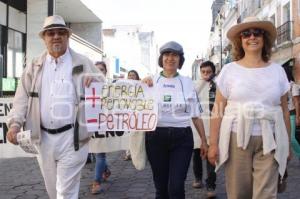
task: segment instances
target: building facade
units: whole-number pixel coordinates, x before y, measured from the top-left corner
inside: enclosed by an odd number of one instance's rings
[[[56,14],[63,16],[67,24],[73,31],[70,41],[70,46],[77,51],[86,55],[94,61],[98,60],[102,60],[102,56],[103,52],[102,47],[102,21],[79,0],[0,0],[0,79],[0,96],[13,96],[17,86],[20,77],[26,64],[32,60],[32,58],[38,56],[45,48],[43,41],[39,38],[38,33],[42,28],[45,17]],[[80,10],[80,15],[78,14],[74,15],[74,10]]]
[[[211,43],[207,55],[207,57],[216,63],[220,68],[226,63],[231,61],[231,57],[230,53],[231,49],[231,45],[225,35],[230,27],[235,24],[242,22],[247,16],[256,16],[264,20],[268,20],[274,23],[274,24],[277,29],[277,38],[272,50],[272,60],[293,71],[296,81],[300,81],[300,6],[300,0],[256,0],[252,1],[246,0],[229,0],[223,4],[213,22],[212,27],[218,27],[216,28],[212,28],[211,33]],[[220,42],[215,42],[219,36]]]
[[[152,74],[156,72],[157,64],[154,60],[157,60],[157,48],[155,44],[153,31],[143,31],[142,26],[140,25],[114,25],[112,28],[103,29],[104,40],[103,47],[105,51],[106,55],[105,59],[109,66],[110,66],[109,77],[114,79],[121,78],[126,78],[128,70],[135,70],[139,73],[140,77],[144,77],[149,74]]]
[[[221,68],[223,63],[223,57],[224,57],[222,53],[221,48],[223,48],[223,28],[222,30],[223,21],[222,14],[221,14],[224,9],[225,0],[215,0],[212,4],[211,11],[212,9],[212,22],[209,47],[207,54],[208,54],[207,58],[215,64],[218,72]]]
[[[26,27],[27,11],[27,2],[19,0],[20,1],[14,0],[9,1],[7,0],[1,0],[0,3],[0,75],[1,79],[0,84],[0,97],[5,93],[10,93],[14,91],[16,87],[16,78],[19,78],[21,75],[24,67],[26,48],[27,26]]]

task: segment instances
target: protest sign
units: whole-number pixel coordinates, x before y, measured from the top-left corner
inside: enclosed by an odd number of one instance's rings
[[[154,89],[138,81],[130,80],[120,80],[115,83],[92,83],[89,88],[85,88],[85,111],[87,128],[89,132],[102,131],[153,131],[156,127],[158,114],[157,111],[157,104],[154,97]]]
[[[153,88],[150,88],[146,85],[134,80],[120,80],[115,83],[92,83],[89,88],[86,88],[85,93],[86,93],[85,100],[86,120],[89,133],[90,132],[95,132],[89,143],[89,149],[91,153],[110,152],[129,149],[130,136],[132,131],[150,131],[156,129],[157,119],[157,104],[155,100]]]
[[[0,144],[6,143],[6,134],[8,129],[6,124],[7,116],[12,107],[12,104],[13,98],[0,98]]]
[[[9,113],[12,108],[13,104],[13,98],[0,98],[0,159],[2,158],[6,158],[25,157],[33,157],[33,154],[26,153],[19,147],[8,142],[6,138],[6,133],[7,135],[8,128],[6,124],[7,117]]]

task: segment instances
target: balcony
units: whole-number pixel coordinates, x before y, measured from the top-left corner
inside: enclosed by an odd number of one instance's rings
[[[291,41],[291,29],[292,21],[288,21],[286,22],[277,28],[277,45],[279,45],[287,41]]]

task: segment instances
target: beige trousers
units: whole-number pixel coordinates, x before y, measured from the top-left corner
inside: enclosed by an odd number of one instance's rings
[[[262,136],[251,136],[248,146],[246,150],[237,147],[237,142],[236,133],[231,133],[229,152],[229,157],[225,164],[225,174],[227,195],[228,199],[276,199],[277,197],[278,168],[278,164],[274,158],[274,152],[263,156],[263,149]]]

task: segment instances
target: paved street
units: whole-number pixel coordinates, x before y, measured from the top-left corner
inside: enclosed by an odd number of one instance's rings
[[[132,165],[130,161],[123,161],[122,158],[123,153],[119,152],[114,152],[107,155],[112,174],[108,182],[104,183],[104,192],[98,195],[91,195],[89,192],[89,187],[92,179],[94,163],[86,165],[83,171],[81,183],[80,194],[80,199],[141,199],[139,198],[147,199],[154,198],[154,189],[152,181],[151,171],[148,164],[146,169],[142,171],[137,171]],[[12,159],[0,159],[0,199],[44,199],[48,198],[46,194],[41,174],[38,167],[37,162],[34,158],[16,158]],[[294,158],[289,165],[289,170],[288,187],[286,192],[280,195],[279,199],[295,199],[299,198],[300,192],[300,162]],[[205,198],[205,189],[193,189],[191,186],[193,180],[191,167],[190,169],[186,183],[186,198],[188,199]],[[218,172],[218,179],[217,188],[218,198],[225,199],[226,197],[224,185],[224,180],[223,171]]]

